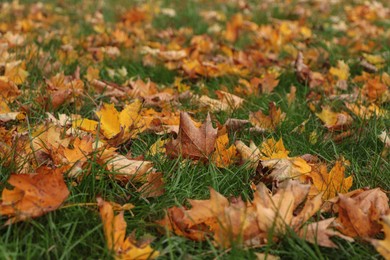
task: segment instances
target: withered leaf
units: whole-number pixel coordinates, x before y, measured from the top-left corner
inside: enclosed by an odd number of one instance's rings
[[[217,129],[213,128],[209,113],[205,121],[199,128],[195,126],[189,115],[185,112],[180,112],[180,120],[179,131],[177,139],[172,140],[166,144],[167,155],[171,156],[176,157],[180,155],[185,158],[189,158],[197,160],[208,160],[208,158],[215,149],[215,144],[217,137]]]
[[[53,170],[46,167],[37,168],[37,172],[33,174],[12,174],[8,181],[15,188],[11,189],[4,189],[2,193],[2,199],[0,205],[0,215],[5,215],[11,218],[5,224],[10,224],[16,222],[25,220],[31,218],[38,217],[55,210],[65,201],[69,194],[69,191],[63,179],[63,174],[60,169]]]

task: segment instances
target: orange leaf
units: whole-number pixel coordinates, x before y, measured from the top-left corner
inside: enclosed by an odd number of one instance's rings
[[[52,170],[46,167],[37,168],[37,173],[33,174],[12,174],[8,181],[8,183],[14,186],[14,189],[4,189],[2,193],[2,200],[0,204],[0,215],[6,215],[11,218],[5,224],[10,224],[15,222],[22,221],[29,218],[38,217],[57,209],[69,195],[68,189],[63,179],[63,175],[60,169]]]
[[[98,197],[97,200],[100,211],[100,215],[102,219],[104,232],[108,248],[112,250],[115,255],[115,259],[154,259],[159,256],[159,252],[152,249],[149,242],[145,243],[138,243],[131,235],[125,238],[126,234],[126,229],[127,225],[124,219],[124,214],[122,210],[118,215],[114,215],[113,205],[109,202],[103,200],[102,198]]]

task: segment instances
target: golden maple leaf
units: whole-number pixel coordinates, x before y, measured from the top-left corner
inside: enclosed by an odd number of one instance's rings
[[[305,176],[311,178],[312,183],[313,183],[310,194],[315,195],[323,191],[323,197],[326,201],[326,199],[330,199],[334,197],[339,193],[345,193],[351,188],[353,181],[353,177],[351,176],[345,178],[345,167],[341,161],[336,161],[336,163],[329,173],[327,173],[326,165],[320,165],[312,171]]]
[[[214,162],[217,167],[219,167],[223,168],[227,167],[232,163],[234,158],[236,154],[236,146],[232,145],[228,147],[229,141],[228,137],[228,133],[224,133],[224,134],[218,136],[216,140],[215,147],[216,147],[214,153],[212,154],[211,161]]]

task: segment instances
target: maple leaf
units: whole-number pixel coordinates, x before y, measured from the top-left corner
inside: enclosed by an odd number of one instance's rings
[[[179,235],[187,237],[194,240],[204,240],[208,234],[213,234],[214,238],[218,245],[226,248],[231,247],[233,243],[242,243],[242,239],[246,240],[255,236],[259,231],[257,228],[253,207],[247,208],[247,205],[239,199],[229,202],[226,198],[210,187],[210,200],[188,200],[192,208],[187,210],[183,208],[173,207],[169,209],[167,214],[163,220],[157,221],[160,225],[165,227]]]
[[[329,71],[330,74],[337,77],[340,80],[347,80],[349,77],[350,76],[349,67],[344,61],[340,60],[339,60],[337,64],[337,67],[331,67]]]
[[[130,159],[125,156],[119,154],[108,150],[104,150],[101,156],[100,163],[106,166],[109,171],[115,173],[111,175],[118,180],[126,183],[130,181],[144,181],[146,178],[146,173],[152,170],[153,164],[152,162],[148,161]]]
[[[9,101],[10,102],[14,101],[20,94],[21,93],[17,86],[11,81],[3,79],[0,78],[0,97],[2,97],[4,99]]]
[[[339,130],[347,127],[352,123],[352,119],[347,113],[343,112],[338,113],[334,112],[328,107],[323,107],[321,113],[316,113],[316,116],[321,119],[321,120],[329,130]]]
[[[375,104],[373,104],[373,103],[367,106],[365,106],[362,104],[357,104],[345,103],[346,107],[350,110],[357,116],[362,119],[369,119],[373,117],[374,116],[378,117],[377,118],[385,116],[388,114],[386,110],[382,109]]]
[[[273,159],[279,159],[288,158],[289,151],[285,148],[283,143],[283,139],[281,137],[277,142],[273,137],[271,138],[266,140],[261,144],[260,151],[262,155],[261,158],[262,160]]]
[[[299,232],[298,235],[302,238],[311,243],[326,247],[330,247],[337,248],[337,245],[329,238],[333,236],[337,236],[342,238],[350,242],[354,241],[351,237],[345,236],[334,230],[330,228],[332,223],[334,222],[335,218],[331,218],[323,220],[317,222],[311,223],[302,228]]]
[[[221,247],[228,248],[234,245],[242,244],[259,246],[265,243],[270,233],[277,237],[282,237],[287,232],[288,226],[296,231],[300,230],[303,224],[319,210],[322,204],[321,194],[310,200],[306,200],[309,190],[309,185],[300,184],[296,182],[289,181],[272,196],[269,191],[264,185],[260,185],[256,193],[252,202],[245,202],[237,198],[229,200],[214,190],[210,188],[210,199],[206,200],[189,200],[192,209],[173,207],[168,210],[167,214],[163,220],[158,221],[159,224],[174,232],[179,235],[195,240],[204,240],[208,234],[212,234],[215,242]],[[297,209],[304,201],[305,202],[302,208]]]
[[[126,105],[122,111],[118,112],[114,106],[114,104],[104,104],[100,110],[96,111],[96,115],[100,118],[100,129],[104,137],[106,137],[111,145],[123,143],[131,138],[135,138],[137,134],[145,130],[150,122],[143,119],[139,114],[141,109],[142,103],[137,99],[132,104]]]
[[[269,115],[266,115],[260,110],[254,113],[250,113],[249,118],[249,120],[253,125],[265,130],[272,131],[274,131],[279,124],[283,121],[285,117],[285,113],[282,113],[280,107],[278,110],[276,107],[275,103],[271,102],[269,104]]]
[[[176,157],[180,155],[185,158],[189,158],[197,160],[203,159],[204,160],[208,160],[209,155],[214,151],[217,137],[217,129],[214,129],[212,125],[211,119],[209,113],[205,121],[199,128],[194,125],[194,123],[186,112],[180,112],[180,120],[179,131],[177,139],[172,140],[166,144],[167,155]]]
[[[371,243],[382,256],[387,260],[389,260],[390,258],[390,213],[382,217],[382,223],[385,236],[385,239],[383,240],[371,239],[370,241]]]
[[[261,165],[266,168],[271,169],[271,173],[265,177],[268,179],[269,178],[278,182],[281,182],[285,180],[290,178],[295,179],[303,176],[311,172],[311,166],[307,164],[305,160],[299,157],[291,157],[293,158],[287,157],[289,158],[284,158],[280,159],[280,158],[265,160],[261,161]]]
[[[154,259],[159,256],[159,252],[154,250],[150,245],[150,241],[146,241],[142,243],[137,242],[133,236],[129,236],[125,238],[126,234],[126,229],[127,225],[124,219],[124,212],[122,211],[117,215],[115,215],[113,207],[111,203],[103,200],[102,198],[98,197],[97,200],[98,205],[103,224],[103,228],[106,240],[107,247],[114,252],[115,259]]]
[[[320,209],[322,202],[321,196],[317,196],[312,199],[305,200],[307,197],[310,187],[309,185],[305,185],[292,180],[287,180],[282,187],[278,189],[276,193],[272,195],[263,183],[259,185],[257,190],[254,195],[253,205],[256,209],[257,215],[257,221],[260,229],[269,232],[272,230],[278,236],[284,235],[289,227],[296,231],[300,229],[303,224]],[[295,212],[297,208],[304,200],[305,202],[299,213]]]
[[[2,193],[2,199],[0,203],[0,215],[4,215],[11,217],[6,223],[6,225],[31,218],[38,217],[55,210],[67,199],[69,192],[67,187],[63,179],[63,172],[59,169],[53,170],[47,167],[41,167],[37,169],[36,173],[30,174],[12,174],[7,182],[15,188],[11,189],[4,189]]]
[[[271,93],[276,86],[278,86],[279,82],[280,81],[276,78],[279,76],[274,73],[268,73],[264,75],[264,77],[259,80],[259,81],[261,88],[261,93]]]
[[[236,141],[235,144],[237,151],[241,154],[241,158],[245,161],[249,162],[248,167],[251,168],[256,168],[259,162],[261,155],[260,151],[256,145],[251,140],[249,147],[244,143],[241,141]]]
[[[351,188],[353,181],[353,177],[351,176],[345,178],[345,167],[341,161],[336,161],[334,166],[328,174],[325,165],[320,165],[316,167],[313,167],[313,171],[305,175],[310,178],[313,184],[311,190],[310,195],[316,195],[321,192],[323,192],[323,197],[326,201],[326,199],[330,199],[334,197],[339,193],[345,193]]]
[[[241,98],[233,94],[220,90],[216,91],[215,92],[218,97],[223,103],[228,104],[231,109],[236,109],[240,107],[244,102],[244,99]]]
[[[6,64],[4,76],[11,81],[17,85],[23,84],[29,74],[25,69],[25,63],[20,61],[13,61],[15,62],[10,62]]]
[[[213,154],[212,155],[211,161],[213,161],[217,167],[219,167],[224,168],[229,166],[233,161],[234,157],[236,153],[236,147],[232,144],[229,148],[228,146],[229,142],[228,135],[225,128],[225,130],[221,131],[226,133],[222,134],[221,134],[217,137],[215,146],[216,148]]]
[[[339,194],[337,198],[330,200],[333,204],[332,208],[334,212],[338,212],[339,214],[335,221],[337,228],[344,234],[351,237],[365,237],[372,236],[380,232],[381,228],[379,221],[381,215],[386,214],[389,210],[389,200],[386,194],[378,188],[374,189],[366,190],[362,189],[345,194]]]
[[[308,82],[309,86],[312,88],[322,85],[325,81],[323,75],[317,72],[315,72],[311,71],[309,67],[305,64],[303,59],[304,59],[303,55],[300,51],[297,56],[297,58],[295,62],[295,68],[297,75],[300,80],[304,82]]]
[[[137,189],[141,194],[141,196],[145,198],[152,197],[157,197],[163,195],[165,192],[164,186],[163,175],[161,172],[151,172],[147,175],[146,180],[147,182]]]

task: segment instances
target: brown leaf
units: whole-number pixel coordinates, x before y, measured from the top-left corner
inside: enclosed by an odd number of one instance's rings
[[[336,227],[344,234],[353,237],[370,237],[380,232],[381,228],[379,221],[381,215],[386,214],[389,210],[388,199],[385,193],[378,188],[374,189],[368,190],[360,190],[354,193],[352,192],[345,195],[339,194],[338,199],[332,209],[340,214],[336,220],[335,219]]]
[[[53,170],[46,167],[37,168],[37,173],[31,174],[12,174],[8,181],[8,183],[15,187],[12,190],[5,188],[2,193],[2,200],[0,204],[0,215],[4,215],[11,217],[6,223],[6,225],[31,218],[38,217],[55,210],[65,201],[69,194],[68,189],[63,179],[63,172],[59,169]]]
[[[164,185],[163,176],[161,172],[151,172],[146,176],[147,182],[141,186],[138,190],[140,192],[142,197],[146,198],[151,197],[157,197],[163,195],[165,192]]]
[[[274,131],[279,124],[283,121],[285,117],[285,113],[282,113],[280,108],[276,108],[276,107],[275,103],[271,102],[269,104],[269,115],[266,115],[260,110],[256,112],[252,113],[250,113],[249,120],[253,125],[261,128],[262,129],[270,131]]]
[[[217,129],[213,128],[209,113],[204,123],[199,128],[194,125],[194,123],[186,112],[180,112],[180,120],[179,131],[177,139],[173,140],[166,144],[167,155],[171,156],[176,157],[180,155],[185,158],[189,158],[197,160],[208,160],[208,158],[215,148],[215,144],[217,136]]]

